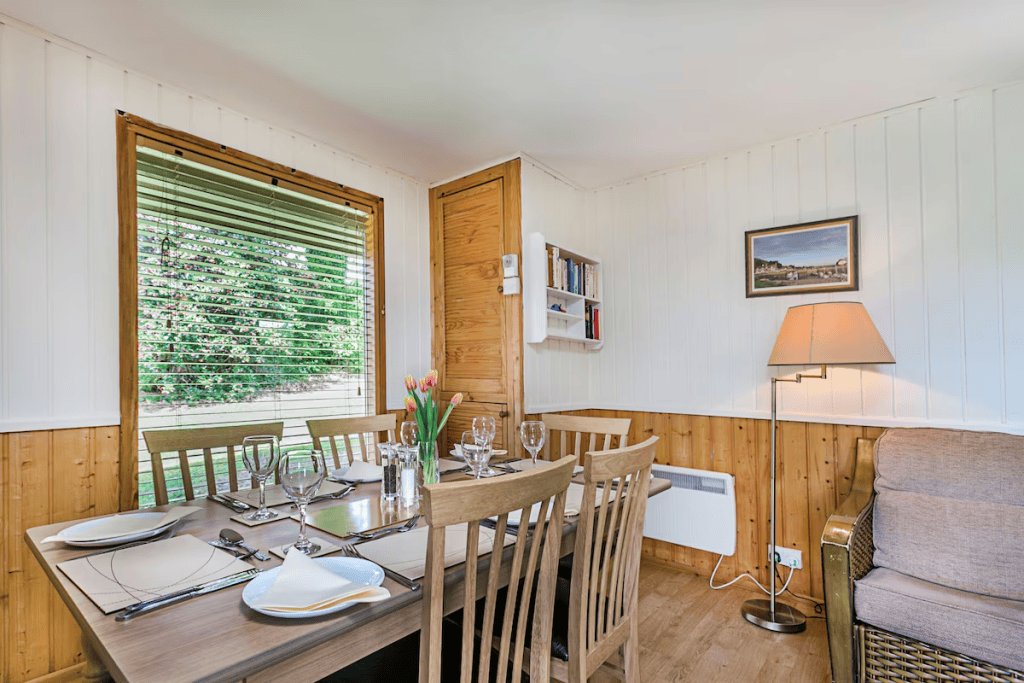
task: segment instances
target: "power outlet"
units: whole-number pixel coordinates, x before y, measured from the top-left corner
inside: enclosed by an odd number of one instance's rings
[[[775,549],[777,557],[775,561],[779,564],[795,569],[802,569],[802,554],[800,550],[777,545]],[[769,556],[771,552],[771,547],[769,544],[768,548]]]

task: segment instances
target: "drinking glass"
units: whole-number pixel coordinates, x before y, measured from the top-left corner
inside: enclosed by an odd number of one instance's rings
[[[402,445],[411,446],[417,446],[419,441],[418,427],[416,422],[412,421],[404,421],[401,426],[400,433]]]
[[[251,521],[260,521],[277,517],[278,513],[267,508],[265,502],[266,481],[276,470],[280,457],[280,449],[278,437],[274,435],[257,435],[244,438],[242,442],[242,454],[243,464],[251,475],[257,480],[259,487],[259,506],[257,510],[245,516],[244,519]]]
[[[322,547],[306,539],[306,507],[317,491],[325,478],[326,468],[323,452],[319,450],[301,449],[282,454],[278,468],[278,479],[287,497],[298,504],[300,521],[299,540],[291,547],[308,555],[318,552]]]
[[[476,430],[468,430],[463,433],[461,443],[463,456],[467,464],[473,472],[476,479],[480,479],[483,471],[487,464],[491,453],[491,449],[485,434]]]
[[[544,423],[540,421],[525,421],[521,423],[520,431],[521,439],[524,447],[530,452],[534,466],[537,462],[537,455],[544,445],[546,436],[546,429]]]
[[[494,418],[489,416],[476,416],[472,422],[472,427],[474,431],[482,432],[488,436],[488,441],[492,443],[496,433],[496,422]]]

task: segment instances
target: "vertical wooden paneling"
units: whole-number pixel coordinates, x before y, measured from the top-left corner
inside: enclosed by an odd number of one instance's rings
[[[808,501],[808,537],[810,552],[804,563],[809,569],[810,591],[816,597],[823,597],[820,588],[823,584],[822,563],[821,553],[818,549],[826,521],[835,509],[836,503],[836,490],[835,479],[837,470],[835,460],[836,439],[835,426],[817,423],[807,423]]]
[[[32,527],[115,512],[118,508],[118,426],[0,434],[0,512],[3,519],[3,574],[0,583],[0,621],[4,626],[0,648],[0,680],[10,683],[22,683],[66,669],[82,659],[79,628],[23,541],[24,530]]]

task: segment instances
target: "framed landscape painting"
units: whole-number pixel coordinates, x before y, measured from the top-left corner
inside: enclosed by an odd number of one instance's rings
[[[856,216],[745,232],[746,256],[746,297],[753,297],[822,292],[855,291],[859,288],[858,221]]]

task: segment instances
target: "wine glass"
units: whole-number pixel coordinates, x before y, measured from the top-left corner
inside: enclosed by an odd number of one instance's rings
[[[298,504],[300,523],[299,540],[291,547],[308,555],[318,552],[322,548],[306,538],[306,507],[314,496],[325,478],[326,468],[323,452],[319,450],[301,449],[282,454],[278,468],[278,478],[286,496]]]
[[[520,432],[521,440],[526,450],[530,452],[534,466],[537,464],[537,455],[544,445],[546,436],[546,429],[544,423],[540,421],[525,421],[521,423]]]
[[[496,422],[494,418],[489,416],[478,416],[473,418],[472,425],[473,431],[482,435],[485,440],[491,454],[493,454],[493,443],[496,433]],[[499,474],[499,472],[486,465],[482,469],[482,475],[493,476]]]
[[[414,446],[418,445],[419,438],[417,422],[411,421],[404,421],[401,426],[400,435],[402,444],[409,446]]]
[[[280,449],[278,437],[274,435],[257,435],[244,438],[242,442],[242,454],[243,464],[251,475],[257,480],[259,487],[259,506],[257,510],[245,516],[244,519],[251,521],[258,521],[270,519],[277,517],[278,513],[267,508],[265,502],[266,481],[274,472],[278,465],[280,457]]]
[[[486,435],[476,430],[468,430],[463,433],[461,442],[463,456],[466,462],[474,473],[476,479],[480,479],[484,468],[486,467],[491,451]]]

